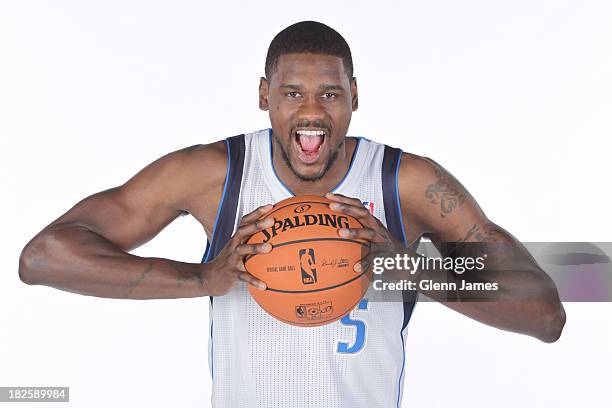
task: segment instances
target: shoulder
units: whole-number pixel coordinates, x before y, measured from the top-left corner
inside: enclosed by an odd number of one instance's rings
[[[187,147],[168,154],[169,161],[175,166],[185,172],[199,172],[206,168],[206,176],[213,176],[222,174],[225,176],[227,164],[227,148],[225,140],[219,140],[208,144],[199,144]]]
[[[413,219],[426,223],[426,216],[430,206],[429,203],[431,194],[436,188],[435,186],[440,184],[441,167],[437,165],[429,158],[411,153],[403,152],[401,158],[398,174],[398,190],[400,197],[401,206],[404,213],[409,213]]]
[[[227,150],[225,140],[221,140],[207,144],[200,144],[187,147],[171,152],[163,156],[153,164],[158,168],[159,172],[168,177],[174,178],[175,182],[184,179],[194,181],[198,179],[207,179],[213,181],[219,178],[225,178],[227,163]]]
[[[159,197],[158,201],[165,205],[180,209],[188,209],[193,198],[214,190],[223,185],[227,171],[227,150],[225,141],[221,140],[212,143],[193,145],[165,154],[145,167],[122,186],[122,190]]]
[[[476,219],[484,218],[484,214],[474,199],[463,185],[447,170],[431,158],[410,153],[403,153],[398,174],[398,188],[403,213],[408,214],[428,231],[434,233],[449,232],[450,229],[456,229],[466,222],[471,222]]]
[[[403,152],[401,158],[398,175],[398,183],[400,187],[400,193],[406,196],[427,190],[432,188],[438,184],[443,183],[443,180],[452,177],[444,168],[432,159],[427,157],[418,155],[411,153]]]

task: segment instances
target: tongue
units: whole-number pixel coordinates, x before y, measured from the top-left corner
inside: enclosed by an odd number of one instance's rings
[[[300,135],[299,140],[302,150],[309,152],[315,152],[323,142],[323,136],[310,136]]]

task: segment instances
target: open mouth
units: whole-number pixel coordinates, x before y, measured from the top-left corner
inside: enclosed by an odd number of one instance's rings
[[[326,131],[321,129],[314,129],[298,129],[294,131],[294,139],[299,158],[303,163],[308,164],[316,162],[319,158],[326,139]]]

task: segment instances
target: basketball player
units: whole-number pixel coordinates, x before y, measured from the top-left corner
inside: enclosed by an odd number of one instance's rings
[[[245,245],[248,236],[273,224],[270,218],[259,219],[275,202],[299,194],[329,195],[332,209],[358,217],[365,227],[361,230],[339,230],[340,236],[364,238],[374,242],[399,242],[412,249],[423,236],[437,242],[502,240],[515,248],[524,266],[523,283],[539,290],[541,302],[501,303],[449,302],[445,305],[478,321],[506,330],[526,334],[549,343],[559,338],[566,318],[552,281],[539,268],[517,240],[487,218],[474,199],[458,181],[434,161],[363,138],[347,137],[352,112],[358,109],[358,91],[349,46],[337,32],[323,24],[310,21],[295,24],[281,31],[271,42],[259,88],[259,108],[268,112],[272,127],[207,144],[188,147],[159,158],[122,185],[87,197],[36,235],[21,252],[19,271],[21,281],[99,297],[141,299],[210,296],[210,367],[213,379],[212,406],[219,407],[396,407],[401,405],[404,367],[404,339],[414,302],[362,302],[345,318],[322,327],[303,328],[287,325],[266,314],[249,296],[246,284],[265,290],[265,284],[246,272],[242,260],[245,255],[272,251],[270,244]],[[150,240],[174,219],[190,213],[203,227],[209,240],[202,263],[195,264],[131,255],[129,251]]]

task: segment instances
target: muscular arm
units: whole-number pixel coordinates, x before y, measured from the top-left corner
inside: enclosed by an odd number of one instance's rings
[[[194,198],[218,201],[213,195],[222,188],[226,167],[226,145],[222,142],[204,146],[194,146],[167,155],[149,165],[123,185],[87,197],[36,235],[24,248],[20,258],[19,273],[22,281],[31,284],[39,284],[87,295],[115,298],[171,298],[200,296],[208,294],[203,266],[165,259],[138,257],[127,252],[151,239],[178,216],[189,211]]]
[[[402,211],[412,217],[424,236],[431,239],[443,256],[473,256],[468,245],[444,245],[450,243],[478,242],[501,249],[488,252],[487,265],[506,265],[511,253],[513,272],[495,273],[495,279],[504,293],[499,294],[507,299],[525,299],[525,293],[531,293],[529,300],[503,301],[494,302],[484,301],[461,301],[461,294],[457,293],[458,301],[442,302],[448,307],[478,321],[501,329],[530,335],[546,342],[553,342],[558,339],[565,323],[565,313],[553,281],[538,265],[522,244],[508,232],[489,220],[471,195],[453,176],[432,160],[414,155],[404,154],[400,168],[400,190]],[[491,280],[486,267],[482,272],[473,271],[469,273],[480,274],[483,281]],[[456,274],[450,272],[446,279],[453,280],[457,278]]]

